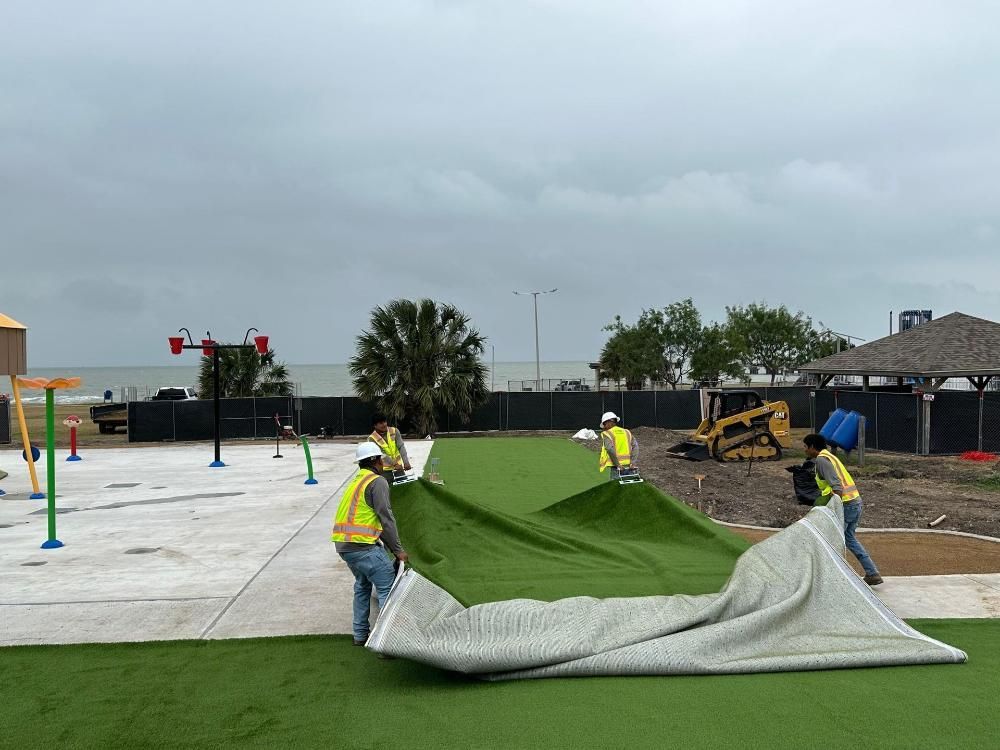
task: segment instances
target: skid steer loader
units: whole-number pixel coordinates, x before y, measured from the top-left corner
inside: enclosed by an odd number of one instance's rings
[[[707,418],[703,420],[691,438],[667,449],[668,456],[700,462],[712,458],[719,461],[758,460],[779,460],[782,456],[782,448],[791,448],[789,411],[786,402],[764,402],[757,392],[746,390],[711,391]]]

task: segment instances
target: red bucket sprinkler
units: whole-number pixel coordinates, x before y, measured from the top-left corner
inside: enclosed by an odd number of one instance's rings
[[[267,354],[268,348],[269,336],[263,335],[254,336],[254,343],[259,354],[263,356]]]
[[[82,461],[81,457],[77,455],[77,427],[82,424],[82,420],[78,417],[74,415],[69,415],[63,422],[64,425],[70,428],[71,453],[66,460],[71,462],[76,461]]]
[[[182,353],[182,349],[184,342],[184,337],[174,336],[168,337],[171,353],[174,355],[179,355]]]
[[[211,345],[217,343],[211,339],[206,339],[202,338],[201,342],[203,346],[203,355],[207,357],[213,356],[214,349]]]

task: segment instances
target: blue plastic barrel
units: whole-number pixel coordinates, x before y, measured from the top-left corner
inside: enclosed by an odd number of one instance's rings
[[[830,416],[818,433],[829,441],[832,439],[834,434],[849,412],[838,407]]]
[[[832,437],[831,441],[845,451],[851,451],[856,447],[858,439],[858,426],[862,415],[852,410],[843,420],[837,428]]]

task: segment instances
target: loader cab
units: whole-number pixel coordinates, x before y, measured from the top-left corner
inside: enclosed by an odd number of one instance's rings
[[[765,405],[758,392],[748,390],[727,390],[725,391],[715,391],[711,393],[707,414],[709,421],[713,425],[719,420],[759,408]]]

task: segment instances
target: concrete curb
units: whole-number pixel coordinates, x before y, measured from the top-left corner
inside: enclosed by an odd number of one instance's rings
[[[857,533],[910,533],[938,535],[947,535],[981,540],[1000,544],[1000,538],[958,531],[946,530],[911,528],[874,528],[858,527]],[[782,530],[781,528],[731,523],[709,517],[712,521],[720,525],[733,528],[741,528],[755,530],[777,532]]]

